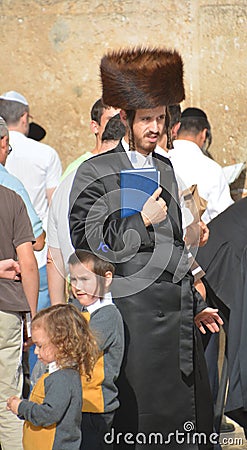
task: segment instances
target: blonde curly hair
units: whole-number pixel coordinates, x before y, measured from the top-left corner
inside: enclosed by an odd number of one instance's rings
[[[56,348],[56,363],[61,368],[72,368],[87,376],[90,380],[93,368],[98,357],[98,347],[95,339],[91,332],[87,321],[74,305],[70,304],[58,304],[53,306],[40,310],[32,320],[32,328],[43,328],[49,337],[51,342]]]

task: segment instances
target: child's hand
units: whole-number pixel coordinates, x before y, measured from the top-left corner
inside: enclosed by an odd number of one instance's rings
[[[13,413],[17,415],[18,413],[18,407],[21,401],[22,400],[15,396],[11,396],[13,397],[8,398],[7,403],[7,410],[9,410],[13,412]]]

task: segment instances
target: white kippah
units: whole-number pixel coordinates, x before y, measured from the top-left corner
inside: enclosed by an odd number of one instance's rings
[[[28,106],[28,103],[25,97],[19,93],[15,91],[10,91],[6,92],[1,95],[0,94],[0,99],[11,101],[15,101],[25,105],[26,106]]]

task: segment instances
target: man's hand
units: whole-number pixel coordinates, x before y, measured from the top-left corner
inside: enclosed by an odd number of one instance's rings
[[[199,223],[200,229],[200,236],[199,247],[203,247],[207,242],[209,237],[209,233],[210,233],[209,229],[205,223],[201,220]]]
[[[204,324],[212,333],[219,332],[219,328],[218,324],[223,326],[223,321],[218,314],[218,309],[215,309],[208,307],[196,315],[194,319],[195,323],[198,328],[202,333],[202,334],[206,334],[206,331],[203,325]]]
[[[17,415],[18,413],[18,407],[21,401],[21,399],[15,396],[11,396],[13,397],[8,398],[7,403],[7,410],[9,410],[13,412],[13,413]]]
[[[160,186],[149,198],[144,205],[142,210],[141,213],[142,218],[145,225],[147,227],[152,224],[152,225],[157,224],[161,222],[166,219],[167,213],[167,208],[166,203],[160,196],[162,189]]]
[[[207,243],[209,236],[209,230],[207,226],[203,221],[198,221],[200,222],[194,222],[188,226],[186,230],[186,234],[184,239],[187,246],[190,247],[202,247]]]
[[[1,260],[0,263],[0,278],[4,278],[14,280],[20,280],[20,267],[18,262],[13,260],[14,259],[7,259],[5,260]]]

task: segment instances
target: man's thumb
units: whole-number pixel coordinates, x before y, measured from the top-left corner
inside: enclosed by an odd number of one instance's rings
[[[162,188],[160,187],[156,189],[152,195],[152,197],[156,200],[158,199],[161,194],[162,190]]]

